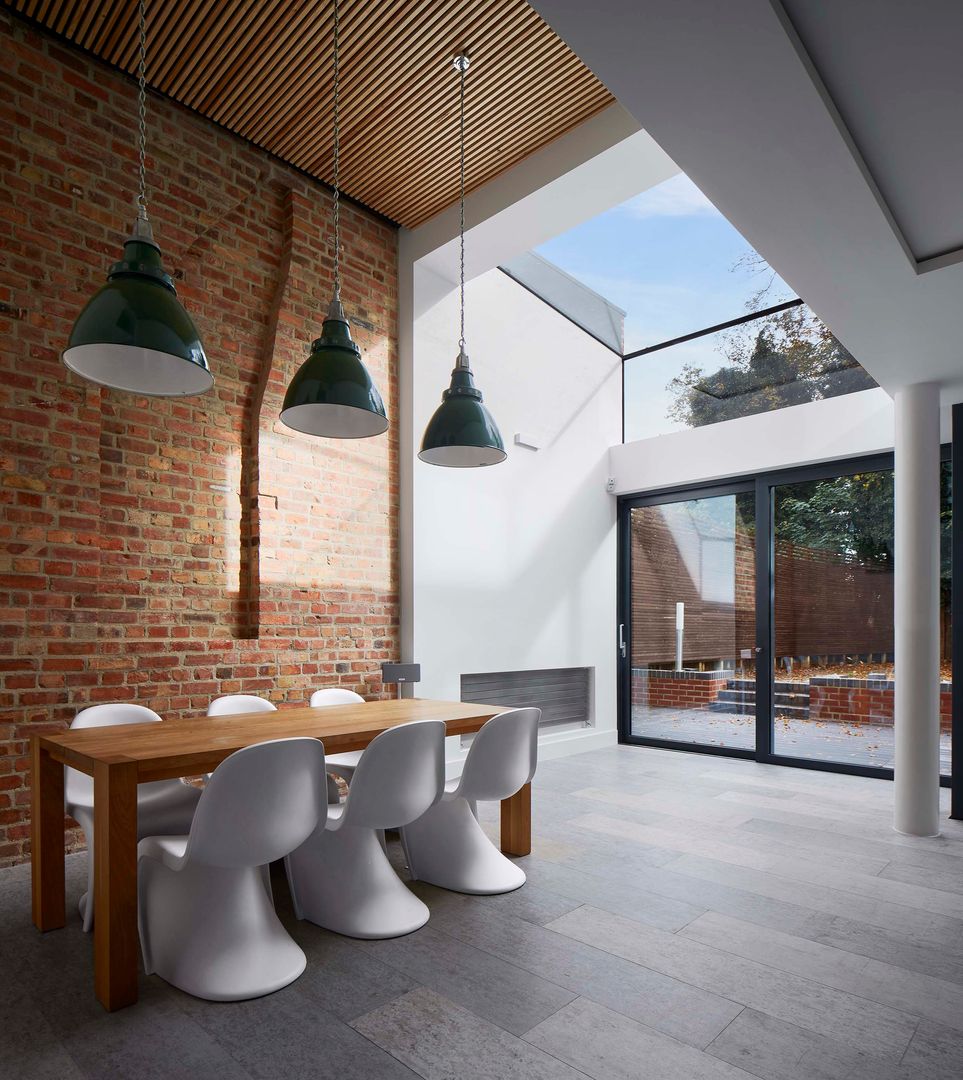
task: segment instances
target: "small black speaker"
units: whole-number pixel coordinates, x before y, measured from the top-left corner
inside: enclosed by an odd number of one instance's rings
[[[420,664],[382,663],[382,679],[384,684],[420,682],[421,675]]]

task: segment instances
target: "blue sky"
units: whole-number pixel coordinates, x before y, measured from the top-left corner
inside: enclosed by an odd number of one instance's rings
[[[541,245],[536,251],[626,311],[625,343],[627,352],[679,336],[745,314],[750,298],[773,277],[772,272],[754,273],[737,263],[752,248],[684,174],[679,175]],[[665,386],[685,363],[697,363],[713,371],[718,365],[717,341],[709,338],[631,361],[626,366],[626,440],[676,429],[679,425],[665,417],[671,399]],[[792,297],[795,293],[776,275],[762,305],[767,306]]]

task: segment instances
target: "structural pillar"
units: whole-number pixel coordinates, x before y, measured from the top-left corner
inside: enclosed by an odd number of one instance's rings
[[[895,829],[909,835],[930,836],[939,833],[940,758],[939,753],[939,710],[940,448],[939,389],[935,384],[914,384],[897,391],[895,397],[895,704]]]

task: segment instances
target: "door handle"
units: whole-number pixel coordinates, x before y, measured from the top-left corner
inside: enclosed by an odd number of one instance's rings
[[[618,645],[621,658],[626,658],[626,644],[624,634],[624,623],[620,623],[618,630]]]

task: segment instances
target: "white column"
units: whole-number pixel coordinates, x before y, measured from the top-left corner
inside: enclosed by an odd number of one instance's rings
[[[913,384],[895,392],[895,713],[895,829],[906,834],[927,836],[939,833],[939,539],[939,469],[940,443],[939,390],[935,384]]]

